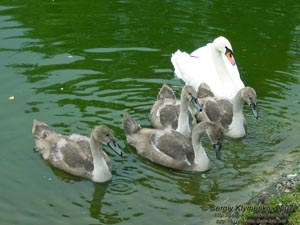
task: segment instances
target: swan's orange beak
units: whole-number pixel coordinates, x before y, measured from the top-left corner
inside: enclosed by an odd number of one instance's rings
[[[231,51],[227,51],[226,54],[225,54],[230,63],[231,63],[234,67],[236,63],[234,59],[233,55]]]

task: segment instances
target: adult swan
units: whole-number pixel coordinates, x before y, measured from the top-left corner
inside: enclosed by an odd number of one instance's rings
[[[209,43],[205,46],[201,47],[190,54],[177,50],[177,53],[172,54],[171,61],[175,69],[175,75],[187,84],[193,86],[197,90],[200,83],[204,83],[208,84],[215,97],[231,99],[236,95],[239,90],[245,86],[241,80],[237,66],[233,56],[233,50],[229,41],[224,37],[220,36],[213,41],[213,43]]]

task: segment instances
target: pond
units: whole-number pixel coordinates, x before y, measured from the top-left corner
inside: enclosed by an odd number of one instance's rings
[[[145,224],[216,224],[217,217],[213,209],[218,206],[236,206],[246,201],[268,184],[272,177],[281,172],[280,163],[299,159],[300,145],[299,133],[300,127],[300,84],[300,3],[275,0],[270,3],[255,0],[248,3],[235,0],[228,2],[218,0],[158,1],[135,0],[95,1],[76,0],[16,1],[3,0],[0,4],[0,139],[1,146],[0,157],[0,216],[1,224]],[[245,105],[244,110],[248,123],[248,134],[244,139],[234,141],[226,139],[222,151],[223,161],[216,161],[212,150],[207,151],[215,166],[209,171],[204,173],[179,172],[156,165],[138,156],[133,148],[128,145],[122,128],[122,113],[129,112],[142,127],[150,127],[149,112],[163,83],[170,84],[178,96],[184,83],[175,77],[170,59],[172,53],[179,49],[190,52],[221,35],[226,36],[233,46],[237,63],[243,82],[257,90],[260,119],[255,120]],[[112,128],[120,146],[124,151],[124,157],[109,153],[114,163],[112,180],[104,184],[98,184],[66,174],[46,164],[35,150],[31,132],[32,122],[36,118],[47,123],[58,132],[66,134],[73,133],[88,135],[96,124],[105,124]],[[205,139],[204,144],[206,149],[212,148]]]

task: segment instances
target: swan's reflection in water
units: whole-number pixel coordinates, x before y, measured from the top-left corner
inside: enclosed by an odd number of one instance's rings
[[[126,201],[121,198],[127,198],[127,196],[137,191],[135,182],[129,177],[122,176],[114,174],[114,175],[111,181],[103,183],[98,183],[92,182],[86,179],[70,175],[53,167],[49,163],[45,162],[45,164],[49,164],[51,169],[58,179],[68,183],[72,184],[80,182],[88,182],[92,183],[93,192],[90,197],[85,194],[81,194],[80,198],[85,201],[88,205],[86,207],[84,203],[79,203],[78,200],[72,200],[72,204],[73,204],[82,208],[88,207],[89,215],[98,221],[102,224],[115,224],[125,220],[130,219],[121,215],[120,205],[120,201]],[[72,188],[72,186],[69,187]]]

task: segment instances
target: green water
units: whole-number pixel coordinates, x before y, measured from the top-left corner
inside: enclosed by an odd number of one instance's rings
[[[30,225],[53,224],[179,224],[215,224],[217,219],[212,207],[226,205],[235,206],[248,200],[252,193],[262,189],[273,175],[282,172],[276,166],[280,160],[300,160],[299,118],[300,104],[300,3],[275,0],[270,3],[258,1],[241,2],[237,0],[226,2],[218,0],[160,1],[133,0],[113,1],[78,1],[54,0],[38,1],[28,0],[13,1],[3,0],[0,4],[0,125],[0,224]],[[177,172],[153,164],[139,157],[131,147],[127,145],[121,127],[122,113],[127,110],[142,126],[150,126],[148,116],[159,89],[163,83],[169,83],[179,94],[183,83],[174,77],[169,55],[179,49],[190,52],[220,35],[226,36],[231,42],[242,79],[246,85],[254,87],[258,95],[258,107],[261,118],[255,122],[249,109],[245,107],[245,114],[249,124],[248,137],[239,141],[226,140],[223,149],[223,161],[214,161],[214,169],[204,174]],[[111,154],[114,164],[112,181],[106,184],[98,184],[68,175],[53,168],[43,161],[34,149],[34,143],[31,132],[33,118],[45,121],[58,132],[89,134],[94,125],[101,123],[108,124],[114,131],[120,145],[126,154],[122,157]],[[210,158],[214,159],[213,151],[209,151]]]

